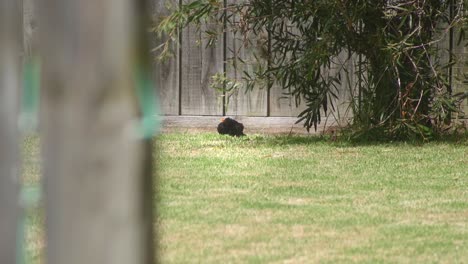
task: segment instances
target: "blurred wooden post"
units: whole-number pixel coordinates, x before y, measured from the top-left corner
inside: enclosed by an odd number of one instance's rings
[[[21,41],[21,1],[11,0],[2,0],[0,3],[0,263],[11,264],[15,263],[16,247],[16,232],[18,212],[18,190],[19,185],[18,138],[17,122],[19,101],[18,100],[19,89],[21,84],[20,77],[21,59],[20,55]]]
[[[140,139],[135,126],[139,111],[135,94],[135,69],[139,58],[141,35],[147,25],[140,24],[145,1],[125,0],[41,0],[37,5],[39,17],[39,47],[42,60],[42,72],[40,130],[43,144],[45,205],[46,209],[47,264],[106,264],[153,263],[152,228],[151,161],[149,141]]]
[[[23,9],[23,46],[25,61],[32,58],[37,53],[36,32],[37,23],[36,18],[36,11],[37,0],[22,0],[23,4],[22,3]]]

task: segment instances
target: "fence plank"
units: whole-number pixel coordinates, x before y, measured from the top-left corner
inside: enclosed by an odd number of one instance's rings
[[[182,115],[222,115],[223,111],[222,100],[221,94],[212,89],[210,85],[213,76],[217,73],[223,73],[223,37],[221,36],[213,46],[207,46],[208,42],[204,33],[207,29],[212,30],[221,30],[220,26],[206,25],[201,25],[201,30],[197,31],[196,27],[191,25],[183,29],[182,34],[182,46],[181,89]]]
[[[450,61],[450,36],[449,31],[445,30],[449,26],[448,24],[444,22],[440,22],[437,26],[434,34],[435,36],[434,38],[438,40],[435,45],[437,48],[437,53],[434,59],[435,61],[436,62],[440,64],[440,66],[444,66],[448,64]],[[450,67],[446,67],[444,71],[445,71],[444,74],[449,75],[450,71]]]
[[[236,81],[243,85],[230,96],[227,111],[227,115],[261,116],[267,116],[267,89],[264,87],[255,87],[255,89],[248,91],[246,89],[246,81],[243,80],[244,72],[252,73],[255,62],[254,63],[251,47],[242,47],[242,41],[235,37],[229,34],[227,37],[227,52],[228,56],[227,73],[227,77]],[[239,58],[247,63],[248,64],[242,64],[239,60]]]
[[[162,103],[166,114],[176,114],[175,110],[180,98],[182,103],[180,106],[182,115],[222,115],[222,100],[219,93],[209,87],[211,77],[216,73],[223,73],[223,41],[221,37],[216,46],[205,48],[207,41],[201,37],[201,33],[196,31],[195,26],[191,26],[183,30],[181,56],[182,66],[177,66],[178,60],[170,63],[170,70],[162,70],[170,74],[162,73],[158,74],[167,76],[168,83],[160,84],[162,91]],[[296,107],[294,99],[287,95],[280,85],[275,84],[269,92],[258,87],[251,92],[247,93],[242,89],[230,97],[226,111],[226,115],[243,116],[288,116],[295,117],[306,107],[303,101],[300,106]],[[348,103],[352,97],[359,97],[358,78],[352,74],[357,70],[352,66],[357,64],[358,59],[354,56],[346,64],[342,70],[332,69],[330,74],[340,74],[342,78],[337,106],[337,110],[329,113],[332,118],[336,117],[342,121],[347,119],[353,114]],[[241,59],[249,61],[257,47],[251,47],[247,49],[241,47],[242,41],[228,30],[226,36],[225,56],[228,60],[226,67],[226,76],[242,82],[243,70],[252,73],[252,65],[243,67],[233,59],[229,63],[229,59],[237,56]],[[453,83],[455,93],[466,89],[466,81],[462,80],[462,74],[466,72],[462,61],[453,68]],[[445,50],[439,51],[439,62],[448,62],[448,52],[449,44],[447,36],[437,45]],[[336,59],[343,61],[347,59],[347,55],[343,52]],[[461,51],[462,44],[454,50],[460,54],[467,51]],[[164,0],[156,0],[161,7]],[[234,61],[238,65],[237,69],[231,65]],[[180,76],[181,81],[180,85],[175,76]],[[238,3],[233,0],[227,0],[228,3]],[[203,25],[202,30],[212,26]],[[464,102],[465,106],[468,107],[468,102]],[[295,30],[292,25],[289,30]],[[179,86],[182,92],[179,96]],[[250,41],[255,42],[254,36]]]
[[[295,103],[295,99],[290,96],[285,94],[288,91],[284,91],[283,87],[278,84],[274,84],[270,91],[270,116],[285,117],[292,117],[296,116],[305,109],[302,103],[297,107]]]
[[[280,83],[274,83],[270,91],[269,105],[270,111],[270,116],[275,116],[282,117],[280,116],[289,117],[295,117],[299,115],[305,108],[305,104],[303,100],[301,100],[300,104],[296,105],[295,99],[289,95],[286,94],[290,91],[284,90]],[[299,34],[298,29],[294,26],[290,22],[285,30],[294,33]]]
[[[338,98],[332,100],[334,107],[334,109],[330,106],[327,113],[323,113],[321,118],[323,124],[345,125],[350,117],[352,116],[352,110],[350,107],[349,103],[353,94],[358,90],[357,81],[354,75],[354,57],[348,58],[348,52],[343,52],[334,59],[334,63],[331,69],[325,71],[324,74],[328,74],[331,76],[340,78],[341,82],[337,88],[337,92]],[[288,96],[279,84],[275,84],[272,88],[270,101],[271,105],[271,116],[296,116],[305,109],[305,103],[302,99],[300,105],[296,107],[295,99],[290,96]]]
[[[457,61],[455,65],[453,65],[452,75],[453,93],[459,93],[463,92],[468,93],[468,40],[465,40],[458,43],[457,38],[459,35],[459,29],[456,29],[454,35],[454,41],[453,52]],[[464,113],[464,118],[468,118],[468,98],[461,102],[461,109]]]
[[[135,55],[142,51],[136,41],[141,39],[136,32],[148,27],[139,23],[144,13],[137,12],[144,1],[120,0],[41,0],[38,5],[41,39],[39,43],[42,57],[41,122],[45,200],[46,214],[47,264],[70,263],[104,264],[153,263],[152,246],[148,243],[152,238],[151,202],[153,197],[148,190],[152,176],[147,167],[151,159],[148,150],[148,141],[139,140],[134,126],[138,111],[135,98]]]
[[[179,115],[179,73],[180,69],[179,60],[179,43],[172,43],[171,47],[174,56],[161,61],[155,61],[155,67],[154,78],[156,87],[159,92],[159,96],[161,104],[161,110],[163,114],[170,115]],[[153,11],[156,24],[166,16],[170,14],[171,10],[178,7],[178,0],[153,0]],[[157,47],[167,40],[167,36],[164,35],[159,37],[155,35],[153,47]],[[156,52],[155,56],[157,56],[158,52]]]
[[[21,38],[20,34],[21,30],[21,1],[9,0],[0,1],[0,215],[0,263],[15,263],[16,247],[16,234],[17,220],[19,212],[18,208],[19,166],[18,158],[19,154],[18,143],[17,119],[18,115],[18,98],[20,83],[20,67],[21,63],[20,56]]]
[[[355,75],[355,64],[358,59],[358,55],[353,55],[349,57],[349,51],[343,51],[333,60],[337,63],[331,69],[331,76],[337,76],[340,78],[341,82],[337,88],[337,96],[339,97],[332,101],[334,105],[334,111],[330,106],[327,115],[329,120],[336,121],[337,124],[345,126],[352,115],[352,109],[350,103],[352,98],[354,94],[358,92],[359,87],[358,80]]]
[[[258,87],[250,91],[246,92],[246,81],[243,79],[244,75],[244,71],[253,76],[254,68],[259,62],[255,61],[254,54],[259,47],[256,47],[257,41],[257,37],[252,36],[246,39],[238,32],[234,32],[230,29],[226,29],[226,55],[227,59],[226,70],[227,77],[243,85],[232,94],[227,94],[229,103],[227,109],[226,114],[236,116],[240,115],[245,116],[267,116],[267,92],[266,87],[262,89]],[[237,1],[231,0],[227,3],[237,3]],[[240,18],[235,17],[237,21]]]

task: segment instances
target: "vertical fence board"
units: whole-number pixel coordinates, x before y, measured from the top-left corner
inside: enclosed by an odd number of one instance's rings
[[[46,217],[47,263],[58,264],[153,263],[152,250],[148,245],[149,237],[152,238],[151,202],[153,197],[148,191],[148,180],[152,177],[147,168],[151,160],[148,156],[148,141],[139,139],[135,125],[138,113],[135,95],[135,55],[140,54],[137,33],[148,26],[137,23],[144,14],[137,12],[144,1],[118,0],[41,0],[38,5],[40,28],[40,47],[42,59],[42,74],[40,126],[42,145]]]
[[[356,85],[357,79],[353,76],[354,72],[353,65],[354,61],[353,57],[349,59],[347,52],[343,52],[334,59],[334,63],[330,69],[325,71],[324,74],[328,74],[333,77],[338,77],[341,81],[336,90],[338,98],[332,100],[335,109],[333,110],[330,105],[326,114],[322,112],[322,124],[325,120],[330,121],[337,121],[340,125],[348,119],[352,114],[352,112],[349,104],[353,92],[357,89]],[[288,96],[279,84],[275,84],[272,88],[270,101],[271,105],[271,116],[289,116],[294,117],[296,116],[305,109],[305,103],[302,99],[300,105],[296,107],[295,99],[290,96]]]
[[[267,116],[267,92],[266,88],[261,89],[258,87],[250,91],[246,92],[246,82],[244,79],[244,71],[249,73],[252,77],[255,65],[259,63],[255,61],[254,53],[256,52],[257,37],[253,36],[244,40],[243,36],[238,32],[233,32],[229,29],[227,29],[226,38],[226,55],[227,59],[226,72],[228,78],[235,80],[243,86],[241,87],[231,94],[227,94],[229,103],[226,114],[235,116],[239,115],[244,116]],[[229,0],[228,4],[233,3],[237,1]],[[240,18],[236,17],[237,21]]]
[[[298,106],[296,106],[295,99],[284,93],[288,93],[286,92],[281,85],[275,83],[270,91],[270,116],[287,117],[294,117],[296,116],[305,109],[302,103]]]
[[[457,38],[459,35],[459,29],[455,30],[453,52],[457,61],[455,65],[453,65],[452,75],[453,93],[459,93],[463,92],[468,93],[468,40],[465,40],[458,43]],[[464,118],[468,118],[468,99],[464,99],[461,103],[461,109],[464,113]]]
[[[227,77],[236,81],[242,85],[240,88],[230,95],[227,111],[227,115],[261,116],[267,116],[267,89],[264,87],[255,87],[255,89],[248,91],[246,89],[246,81],[242,79],[244,78],[244,70],[250,74],[252,74],[254,65],[242,64],[239,60],[239,58],[247,63],[254,64],[251,47],[242,47],[242,41],[233,36],[228,33],[227,50],[228,61],[227,70]]]
[[[182,115],[221,115],[223,111],[221,94],[210,87],[211,78],[214,74],[223,72],[223,51],[227,57],[226,76],[242,83],[243,71],[252,72],[252,65],[242,67],[234,57],[249,61],[255,51],[255,37],[250,38],[253,45],[247,49],[242,47],[242,40],[227,29],[226,40],[226,47],[222,47],[223,41],[221,36],[215,46],[205,48],[207,42],[202,33],[198,32],[193,25],[183,30],[182,35],[181,60],[183,65],[177,66],[178,60],[173,61],[167,66],[171,70],[164,69],[164,64],[158,76],[165,76],[167,82],[159,83],[161,89],[162,103],[165,114],[175,114],[180,95],[181,103],[180,107]],[[297,107],[293,98],[283,93],[285,92],[279,84],[274,84],[270,91],[257,87],[251,92],[245,94],[243,88],[230,96],[225,114],[237,116],[287,116],[296,117],[305,107],[304,101]],[[342,83],[340,88],[339,97],[336,101],[337,111],[329,113],[331,118],[346,119],[350,117],[352,113],[349,103],[351,98],[359,96],[359,79],[353,75],[354,71],[353,64],[357,65],[357,56],[353,56],[349,62],[348,60],[341,71],[336,68],[331,69],[331,75],[340,74],[342,79]],[[455,47],[455,51],[462,59],[453,69],[453,80],[454,92],[466,90],[466,80],[461,80],[466,72],[466,47],[463,51],[463,44]],[[441,63],[447,63],[449,59],[449,41],[448,34],[436,45],[442,49],[437,60]],[[159,10],[164,9],[164,0],[156,0]],[[336,59],[342,61],[348,59],[345,52],[339,55]],[[202,25],[202,31],[209,27],[213,28],[213,25]],[[180,76],[181,83],[179,84],[175,76]],[[227,0],[227,4],[237,2],[233,0]],[[463,104],[468,108],[468,101]],[[237,68],[232,65],[237,62]],[[295,29],[291,26],[289,30]],[[179,96],[179,86],[181,91]]]
[[[182,30],[182,51],[181,55],[182,59],[181,74],[181,101],[182,115],[222,115],[223,111],[222,98],[220,93],[215,91],[210,85],[213,76],[217,73],[223,73],[223,39],[222,35],[213,46],[207,46],[208,42],[205,35],[204,31],[208,30],[222,30],[219,26],[208,25],[204,24],[198,32],[196,27],[191,25]]]
[[[435,39],[438,39],[438,42],[436,44],[437,50],[438,48],[437,53],[435,57],[435,61],[441,65],[445,65],[449,63],[450,59],[450,34],[445,30],[448,26],[448,24],[446,23],[440,23],[440,25],[438,25],[437,30],[435,33]],[[447,67],[444,73],[448,75],[450,71],[450,67]]]
[[[169,115],[179,115],[179,73],[180,69],[179,60],[179,47],[178,43],[171,43],[171,49],[173,53],[173,57],[159,61],[155,58],[154,78],[156,87],[158,89],[162,113]],[[170,14],[171,10],[178,8],[178,0],[153,0],[152,4],[153,4],[154,21],[156,25],[166,16]],[[164,35],[154,37],[154,47],[158,47],[166,41],[168,37]],[[159,51],[155,52],[154,56],[158,55]]]
[[[0,263],[15,263],[16,247],[16,230],[19,212],[18,207],[19,168],[18,155],[19,157],[17,123],[18,111],[18,97],[20,86],[20,68],[21,62],[20,58],[21,36],[21,1],[9,0],[0,1],[0,215]]]
[[[287,117],[292,117],[296,116],[305,109],[301,102],[300,106],[296,106],[295,99],[284,93],[288,93],[278,84],[274,84],[270,91],[270,116]]]
[[[358,80],[355,78],[354,73],[355,71],[354,66],[357,56],[353,56],[349,57],[349,51],[343,51],[334,59],[336,63],[332,68],[331,72],[332,76],[338,76],[341,81],[335,92],[337,93],[338,98],[334,99],[333,102],[335,109],[334,110],[329,106],[328,120],[337,121],[338,124],[342,125],[346,125],[347,120],[353,115],[351,107],[350,102],[354,93],[358,89],[357,84]]]
[[[290,92],[284,89],[283,89],[282,85],[278,83],[274,83],[270,91],[269,105],[270,111],[270,116],[287,117],[296,117],[305,109],[305,105],[303,99],[298,106],[296,103],[295,98],[294,98],[286,93]],[[291,23],[287,23],[286,30],[291,33],[300,34],[299,30]]]

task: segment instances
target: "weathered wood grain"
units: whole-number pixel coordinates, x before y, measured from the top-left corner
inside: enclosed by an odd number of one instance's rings
[[[241,115],[246,116],[267,116],[267,91],[266,87],[255,87],[255,89],[247,91],[247,82],[245,79],[244,71],[253,76],[254,69],[260,62],[255,61],[255,53],[259,47],[254,46],[257,44],[257,37],[252,35],[247,37],[242,36],[240,32],[233,31],[232,28],[227,28],[226,33],[226,55],[227,59],[226,70],[226,74],[228,78],[234,80],[242,86],[231,93],[226,94],[228,102],[226,115],[237,116]],[[228,5],[232,3],[240,3],[237,1],[229,0]],[[236,22],[238,22],[239,18],[238,16],[234,16]],[[262,62],[266,64],[266,61]]]
[[[454,29],[454,39],[453,52],[456,60],[456,64],[454,66],[453,64],[452,77],[453,93],[468,93],[468,40],[465,40],[458,43],[457,38],[459,35],[459,29]],[[463,118],[468,118],[468,97],[461,103],[461,109],[464,113]]]
[[[328,119],[332,119],[338,123],[343,126],[347,124],[348,120],[352,117],[353,113],[350,103],[354,94],[358,92],[359,87],[358,80],[355,75],[355,61],[358,60],[358,56],[356,55],[349,56],[349,51],[342,51],[334,60],[335,64],[333,66],[331,70],[331,75],[339,78],[341,82],[336,88],[335,92],[337,93],[338,98],[333,99],[334,109],[330,107],[328,113],[327,112]]]
[[[269,110],[270,108],[269,115],[272,116],[292,116],[296,117],[305,109],[305,105],[304,100],[300,100],[299,104],[296,104],[296,100],[292,96],[288,94],[290,91],[284,89],[280,83],[275,82],[271,88],[269,94],[270,98],[269,99]],[[299,34],[298,29],[291,24],[287,24],[289,25],[284,29],[291,33]]]
[[[179,60],[180,56],[179,43],[173,41],[170,47],[174,55],[170,58],[166,58],[162,60],[158,60],[159,51],[154,51],[154,79],[156,88],[158,91],[162,114],[169,115],[175,115],[179,114],[180,101],[179,100],[179,84],[179,73],[180,69]],[[154,22],[155,26],[165,17],[178,7],[179,0],[152,0],[152,8],[154,15]],[[168,38],[168,36],[164,35],[159,36],[155,35],[152,42],[154,47],[157,47],[164,43]],[[180,39],[177,35],[176,39]]]
[[[323,123],[327,123],[332,119],[340,122],[346,120],[351,112],[349,106],[350,97],[356,87],[355,86],[353,60],[348,58],[348,52],[344,51],[331,60],[333,61],[331,68],[323,70],[323,75],[339,78],[341,83],[337,85],[336,89],[332,88],[339,98],[330,98],[333,103],[334,107],[329,106],[327,113],[322,112],[322,116],[321,119]],[[306,103],[302,97],[298,105],[295,98],[287,94],[290,92],[286,90],[279,84],[275,83],[272,88],[270,95],[270,116],[296,116],[306,109]],[[287,27],[289,31],[296,34],[300,34],[299,30],[292,25]]]
[[[181,115],[223,115],[222,93],[218,92],[210,86],[213,76],[217,73],[223,74],[223,36],[221,35],[216,43],[211,46],[207,46],[208,41],[204,31],[208,30],[220,32],[223,29],[219,26],[215,26],[211,24],[203,24],[199,31],[195,26],[191,25],[182,30],[182,51],[180,55],[182,59],[181,72]]]
[[[289,92],[284,90],[280,84],[275,83],[272,87],[270,91],[270,116],[296,116],[304,110],[304,105],[302,102],[297,106],[294,98],[287,94]]]
[[[153,223],[151,216],[153,196],[150,191],[152,175],[147,167],[151,162],[149,141],[141,139],[135,124],[138,117],[138,109],[135,95],[134,74],[137,63],[141,66],[143,60],[135,61],[136,57],[148,56],[147,51],[138,49],[144,45],[138,42],[145,34],[139,35],[147,25],[142,23],[144,1],[116,0],[41,0],[37,4],[40,24],[40,48],[42,59],[42,77],[40,125],[42,147],[46,217],[46,263],[53,264],[65,263],[72,264],[104,264],[153,263]]]
[[[336,123],[343,126],[347,124],[349,119],[352,115],[352,110],[349,104],[354,93],[357,93],[357,79],[354,75],[354,63],[355,57],[348,58],[348,52],[343,51],[340,55],[333,59],[333,63],[331,69],[324,70],[323,75],[328,76],[335,77],[340,79],[340,84],[336,84],[337,88],[332,88],[338,97],[336,98],[330,97],[333,104],[333,108],[329,105],[327,113],[322,112],[321,121],[322,126],[332,123]],[[279,84],[275,84],[272,88],[270,101],[271,105],[271,116],[291,116],[295,117],[305,109],[305,102],[302,98],[299,105],[296,105],[294,98],[284,93],[288,93]]]
[[[20,80],[21,50],[21,1],[9,0],[0,1],[0,215],[0,263],[14,263],[17,261],[16,256],[16,234],[19,212],[19,162],[19,146],[18,127],[19,93],[21,84]]]
[[[37,47],[37,22],[36,9],[35,5],[36,1],[32,0],[23,0],[23,39],[24,55],[26,59],[31,57]]]
[[[435,57],[434,59],[433,57],[433,62],[440,65],[445,65],[449,63],[450,59],[450,35],[449,31],[446,30],[449,24],[445,23],[441,23],[443,22],[439,23],[434,34],[434,39],[437,40],[437,41],[435,45],[437,49],[437,53]],[[450,71],[450,67],[446,67],[444,73],[448,75]]]
[[[256,41],[257,36],[250,36],[251,47],[246,48],[242,47],[243,38],[227,30],[225,46],[223,48],[223,40],[221,36],[215,46],[206,48],[206,38],[192,26],[183,30],[181,53],[182,66],[173,65],[167,78],[172,80],[162,87],[161,99],[165,113],[170,115],[179,114],[174,109],[181,95],[180,113],[184,115],[223,115],[223,110],[221,93],[209,87],[213,74],[223,72],[223,60],[227,59],[225,70],[226,77],[245,83],[242,79],[243,71],[253,72],[253,64],[252,56],[260,47],[254,46],[261,42]],[[276,82],[270,90],[256,88],[252,91],[245,94],[243,88],[232,94],[226,93],[229,98],[225,114],[233,116],[290,116],[295,117],[306,108],[303,99],[300,105],[296,106],[294,98],[286,94],[284,89]],[[349,103],[352,98],[359,98],[359,78],[353,74],[357,71],[358,56],[354,55],[348,60],[348,54],[344,52],[333,60],[344,62],[343,67],[337,65],[328,71],[333,76],[341,76],[341,82],[338,94],[339,98],[334,101],[336,109],[327,113],[328,117],[346,122],[353,114]],[[462,44],[454,50],[462,60],[452,68],[454,92],[466,90],[466,81],[461,77],[466,72],[463,63],[466,59],[466,50],[462,50]],[[436,44],[441,48],[437,62],[442,64],[449,62],[449,42],[447,32],[442,40]],[[239,63],[240,59],[252,63],[245,65]],[[177,78],[172,77],[179,74],[181,83],[177,83]],[[213,25],[202,25],[202,31]],[[239,3],[234,0],[228,0],[227,3]],[[365,76],[361,76],[361,81],[365,84]],[[327,119],[325,113],[321,120]],[[177,94],[180,86],[181,94]],[[293,25],[288,30],[294,30]],[[177,74],[172,73],[177,70]],[[354,102],[359,103],[359,99]]]

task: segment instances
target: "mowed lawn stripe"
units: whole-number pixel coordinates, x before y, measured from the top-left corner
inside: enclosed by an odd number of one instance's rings
[[[424,262],[461,263],[468,258],[468,143],[464,141],[457,143],[437,142],[421,145],[400,143],[355,145],[348,143],[331,143],[319,138],[252,135],[241,138],[234,138],[207,133],[197,134],[163,134],[158,141],[156,155],[159,161],[159,219],[157,226],[161,235],[161,257],[164,263],[284,262],[299,263],[315,261],[326,262]]]

